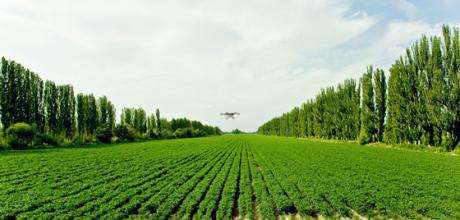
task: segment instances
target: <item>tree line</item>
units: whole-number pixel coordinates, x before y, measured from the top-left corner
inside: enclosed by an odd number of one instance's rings
[[[388,80],[382,69],[375,69],[370,66],[358,81],[349,79],[335,87],[329,87],[321,90],[316,96],[290,111],[263,124],[258,130],[258,134],[285,136],[348,140],[357,140],[362,144],[377,142],[384,142],[392,144],[403,144],[439,146],[446,150],[453,150],[460,143],[460,40],[459,29],[443,25],[441,37],[435,36],[431,37],[423,36],[402,54],[390,68]]]
[[[221,130],[217,127],[206,125],[198,121],[194,121],[184,118],[170,120],[160,117],[159,109],[153,114],[148,115],[143,108],[123,108],[119,124],[116,120],[116,110],[113,104],[106,96],[96,97],[92,94],[74,94],[74,89],[72,85],[58,85],[51,81],[44,81],[37,74],[14,61],[2,57],[0,72],[0,124],[1,128],[0,137],[0,146],[18,148],[65,144],[77,144],[97,142],[125,141],[129,140],[195,137],[221,134]]]

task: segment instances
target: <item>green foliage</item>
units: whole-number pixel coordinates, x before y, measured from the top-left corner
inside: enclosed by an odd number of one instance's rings
[[[136,139],[137,134],[134,128],[127,124],[120,124],[115,127],[114,132],[115,136],[117,136],[118,140],[123,141],[132,141]]]
[[[335,88],[329,87],[321,90],[319,94],[314,98],[301,105],[300,109],[296,108],[263,124],[258,130],[258,134],[300,137],[310,137],[332,139],[357,140],[361,143],[384,141],[391,144],[406,143],[417,145],[437,146],[447,150],[453,150],[460,141],[460,36],[459,29],[443,26],[442,37],[429,37],[423,36],[391,66],[388,84],[383,70],[368,68],[361,78],[358,88],[353,80],[347,81]]]
[[[44,106],[45,104],[46,120],[46,132],[51,134],[53,135],[57,135],[61,132],[61,128],[62,128],[59,123],[59,92],[57,87],[55,83],[50,81],[46,81],[44,91],[45,101]]]
[[[95,132],[97,140],[103,143],[110,143],[113,136],[113,130],[109,123],[98,127]]]
[[[172,139],[176,138],[176,137],[172,131],[168,129],[169,130],[164,129],[163,128],[159,134],[159,139]],[[163,122],[162,124],[164,124]]]
[[[1,130],[0,132],[0,150],[5,150],[10,149],[10,146],[8,145],[6,137],[5,137],[3,132]]]
[[[176,130],[175,130],[174,134],[175,138],[189,138],[194,137],[194,130],[190,128],[180,128]]]
[[[95,131],[99,126],[99,114],[97,104],[94,95],[91,94],[87,96],[87,123],[87,130],[88,134],[92,136],[95,135]]]
[[[141,108],[137,108],[139,109],[134,109],[133,127],[141,134],[143,134],[147,132],[147,118],[145,110]]]
[[[16,123],[12,125],[6,130],[6,134],[8,139],[8,144],[14,149],[24,149],[30,147],[32,144],[36,135],[36,129],[34,126],[28,125],[30,124],[19,122],[21,123]]]
[[[58,87],[59,91],[59,101],[58,99],[59,107],[59,115],[58,119],[59,125],[59,129],[60,133],[64,133],[64,137],[71,138],[74,136],[76,127],[75,124],[75,100],[73,88],[71,85],[64,85]]]
[[[112,147],[93,146],[80,149],[37,150],[30,152],[0,154],[0,166],[5,175],[0,175],[1,193],[0,219],[12,218],[25,219],[77,219],[81,218],[114,219],[146,218],[151,219],[279,219],[296,214],[306,219],[320,216],[325,219],[359,218],[352,213],[360,214],[360,218],[379,219],[460,219],[457,188],[460,173],[455,171],[460,165],[458,156],[428,152],[419,152],[379,147],[361,147],[353,143],[329,143],[286,138],[249,135],[227,135],[207,138],[157,141],[117,144]]]
[[[359,91],[355,80],[348,79],[334,88],[330,87],[322,90],[314,99],[309,100],[299,108],[295,108],[291,111],[271,120],[258,128],[258,134],[300,137],[314,137],[332,139],[352,140],[357,138],[359,130],[359,107]]]
[[[84,96],[86,95],[80,93],[80,94],[77,95],[77,116],[78,132],[80,136],[84,136],[87,132],[88,129],[87,126],[88,105],[87,96]]]
[[[7,128],[12,124],[19,122],[24,122],[37,125],[38,130],[43,131],[44,127],[43,94],[43,81],[34,73],[14,61],[8,61],[3,56],[1,60],[0,81],[0,112],[3,128]]]
[[[63,140],[57,135],[54,135],[46,133],[45,134],[41,133],[43,134],[39,134],[37,138],[37,145],[40,146],[40,145],[45,146],[58,146],[63,144]]]
[[[233,130],[229,133],[236,134],[243,134],[244,132],[238,129],[235,129]]]
[[[114,132],[116,119],[115,107],[106,96],[98,98],[91,94],[79,94],[75,97],[74,90],[71,85],[58,85],[51,81],[44,82],[39,76],[18,63],[6,59],[2,56],[0,72],[0,116],[2,131],[16,123],[23,122],[36,125],[37,139],[32,143],[36,147],[51,145],[64,145],[93,143],[97,139],[102,142],[108,142],[110,134]],[[160,117],[159,109],[148,117],[145,110],[141,108],[123,108],[121,116],[121,124],[126,126],[119,127],[119,140],[140,140],[152,138],[175,138],[174,132],[179,129],[192,129],[192,136],[218,135],[222,133],[219,128],[205,125],[197,121],[191,121],[185,118],[169,120]],[[6,147],[4,139],[0,144]]]
[[[358,137],[358,142],[360,145],[364,145],[367,144],[371,142],[371,138],[370,138],[368,133],[366,132],[364,131],[366,130],[361,130],[361,131]]]
[[[155,122],[157,122],[157,126],[156,126],[158,130],[158,132],[161,132],[162,127],[160,113],[160,111],[157,107],[156,112],[157,113],[155,113],[157,121]]]
[[[424,36],[418,41],[391,67],[388,89],[388,122],[386,126],[386,141],[393,143],[399,143],[406,142],[416,144],[425,144],[435,146],[441,146],[447,150],[452,150],[459,140],[460,133],[459,128],[460,121],[458,117],[460,99],[458,74],[460,65],[460,50],[458,28],[453,29],[444,25],[442,38],[438,37],[428,38]]]
[[[204,137],[210,135],[207,133],[205,133],[207,132],[200,129],[193,129],[192,132],[192,137]]]
[[[374,81],[374,88],[375,98],[374,102],[375,104],[376,126],[377,132],[376,130],[377,140],[379,142],[383,141],[383,138],[385,126],[386,106],[387,96],[386,91],[387,85],[385,76],[384,71],[380,69],[376,69],[376,70],[373,77]]]
[[[373,142],[378,140],[378,117],[374,100],[375,100],[373,80],[372,80],[374,72],[372,67],[368,67],[367,73],[364,73],[361,79],[361,126],[359,140],[360,143],[366,143]],[[377,69],[376,74],[382,71],[378,70]]]
[[[454,137],[452,137],[452,135],[445,132],[442,137],[442,139],[441,146],[444,150],[449,151],[453,150],[455,145],[454,141]]]
[[[154,136],[158,136],[156,135],[157,131],[157,126],[156,119],[154,114],[151,114],[151,115],[147,117],[147,131],[150,137]]]

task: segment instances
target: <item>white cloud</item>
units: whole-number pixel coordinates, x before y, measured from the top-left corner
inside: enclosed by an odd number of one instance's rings
[[[3,55],[16,60],[36,71],[44,78],[63,83],[71,83],[80,91],[109,96],[119,109],[123,106],[141,106],[151,111],[158,106],[167,117],[186,116],[227,129],[236,128],[254,130],[266,120],[292,108],[313,95],[322,87],[332,85],[350,77],[356,78],[368,64],[381,63],[379,59],[396,59],[400,50],[422,32],[432,27],[423,23],[391,23],[388,27],[389,33],[379,37],[376,44],[351,50],[336,49],[341,45],[346,44],[367,31],[376,23],[376,19],[364,11],[351,11],[349,2],[339,1],[215,1],[45,1],[35,2],[20,0],[16,1],[0,1],[0,37]],[[235,120],[226,120],[218,114],[226,111],[238,111],[242,114]],[[348,18],[345,13],[352,13]]]

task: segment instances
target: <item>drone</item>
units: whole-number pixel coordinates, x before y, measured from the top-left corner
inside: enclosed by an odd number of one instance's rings
[[[226,117],[226,119],[233,118],[231,119],[235,119],[234,116],[235,115],[239,115],[239,113],[237,112],[232,112],[228,113],[230,112],[224,112],[226,113],[221,113],[221,115],[225,115]]]

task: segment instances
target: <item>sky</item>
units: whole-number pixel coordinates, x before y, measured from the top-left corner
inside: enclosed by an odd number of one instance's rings
[[[72,84],[77,92],[92,93],[97,96],[106,95],[115,105],[119,114],[123,107],[142,107],[150,114],[158,107],[165,118],[186,117],[217,126],[227,131],[237,128],[247,131],[254,131],[264,122],[287,111],[313,97],[323,87],[336,85],[348,78],[358,79],[369,65],[387,70],[396,59],[415,41],[423,34],[429,35],[440,34],[442,24],[460,25],[460,0],[412,0],[352,0],[348,1],[336,0],[226,0],[170,0],[166,1],[144,0],[121,1],[117,0],[42,0],[38,1],[22,0],[0,0],[0,55],[18,62],[37,73],[43,78],[61,84]],[[227,119],[219,114],[228,111],[241,113],[234,119]]]

